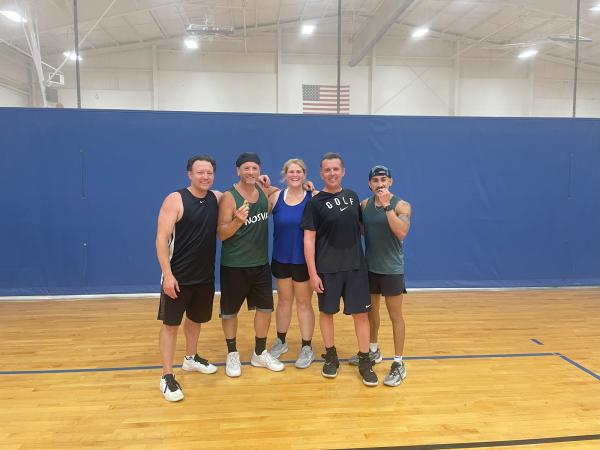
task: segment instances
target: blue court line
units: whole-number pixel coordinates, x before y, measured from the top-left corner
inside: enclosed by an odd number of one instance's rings
[[[501,358],[536,357],[553,356],[557,356],[600,381],[600,375],[597,374],[578,363],[559,353],[553,352],[544,352],[542,353],[497,354],[465,355],[445,355],[423,356],[407,356],[402,359],[407,360],[437,360],[460,359],[478,359]],[[154,365],[152,366],[141,366],[119,367],[68,369],[33,370],[15,371],[0,371],[0,375],[22,375],[76,373],[111,372],[116,371],[153,370],[162,369],[162,366]],[[293,364],[295,360],[282,360],[283,364]],[[225,366],[224,362],[212,363],[216,366],[221,367]],[[242,366],[249,366],[251,362],[242,362]],[[394,357],[382,358],[387,361],[392,361]],[[348,362],[349,358],[343,358],[339,362]],[[323,359],[315,359],[315,362],[323,362]],[[174,365],[173,368],[180,368],[182,365]]]
[[[545,345],[542,342],[536,339],[532,338],[531,341],[538,345]]]
[[[154,365],[152,366],[141,366],[119,367],[71,369],[28,370],[20,371],[0,371],[0,375],[17,375],[40,374],[80,373],[95,372],[127,371],[144,370],[153,370],[162,368],[162,366]],[[547,353],[499,354],[467,355],[445,355],[423,356],[407,356],[402,359],[406,360],[433,360],[456,359],[474,359],[497,358],[531,357],[550,356],[556,356],[556,353],[547,352]],[[285,364],[293,364],[296,360],[281,360]],[[214,363],[212,364],[219,367],[225,366],[224,362]],[[251,362],[242,362],[242,366],[249,366]],[[340,359],[340,362],[346,362],[350,359]],[[315,362],[323,362],[323,359],[315,359]],[[180,368],[182,365],[174,365],[173,368]],[[389,361],[393,360],[393,357],[383,359]]]
[[[566,436],[539,438],[493,441],[466,442],[458,443],[444,443],[428,444],[406,445],[387,447],[378,447],[358,448],[354,450],[443,450],[456,449],[479,448],[502,447],[525,446],[537,444],[559,443],[566,442],[575,442],[595,440],[600,440],[600,434],[586,435]]]
[[[600,380],[600,375],[599,375],[588,369],[578,363],[563,355],[559,353],[556,353],[557,356],[566,361],[572,365],[583,371],[587,373],[598,380]]]

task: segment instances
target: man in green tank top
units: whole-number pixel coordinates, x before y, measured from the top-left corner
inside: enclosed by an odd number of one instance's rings
[[[277,188],[262,188],[258,184],[260,173],[260,159],[256,153],[242,153],[236,161],[237,173],[240,180],[229,190],[224,193],[219,206],[218,233],[222,242],[220,276],[221,286],[220,313],[228,351],[226,363],[226,374],[231,377],[241,376],[241,367],[240,356],[236,346],[237,322],[237,315],[243,303],[247,299],[248,309],[256,311],[254,320],[255,336],[255,350],[251,359],[251,364],[256,367],[263,367],[277,372],[284,369],[284,365],[270,354],[266,349],[266,342],[273,306],[271,271],[268,262],[268,220],[269,210],[268,195]]]
[[[381,362],[382,358],[377,342],[380,323],[379,307],[381,294],[385,296],[386,305],[392,322],[395,352],[394,360],[389,373],[383,383],[389,386],[398,386],[406,376],[406,369],[402,360],[405,336],[405,324],[402,312],[402,294],[406,293],[404,279],[404,265],[403,242],[410,228],[411,207],[409,203],[392,194],[389,189],[393,182],[390,170],[384,166],[373,166],[369,173],[369,186],[374,195],[362,201],[366,254],[372,307],[369,313],[370,335],[370,357],[375,362]]]

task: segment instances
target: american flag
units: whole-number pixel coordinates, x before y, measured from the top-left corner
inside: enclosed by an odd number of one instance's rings
[[[337,85],[310,85],[302,84],[303,114],[337,114]],[[349,114],[350,106],[350,85],[340,85],[340,114]]]

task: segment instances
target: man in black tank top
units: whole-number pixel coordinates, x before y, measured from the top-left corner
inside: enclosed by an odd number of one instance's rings
[[[169,194],[165,199],[159,213],[156,242],[157,257],[162,271],[162,285],[158,317],[163,323],[159,336],[159,345],[162,359],[163,373],[160,382],[160,389],[167,401],[178,401],[184,398],[181,388],[175,379],[172,366],[175,353],[177,333],[185,311],[186,317],[184,328],[186,340],[186,355],[181,369],[209,374],[217,371],[216,367],[198,355],[197,346],[201,324],[210,320],[212,315],[214,291],[214,272],[218,210],[218,205],[222,192],[209,190],[213,184],[216,164],[211,156],[194,156],[188,162],[187,168],[190,183],[188,187]]]

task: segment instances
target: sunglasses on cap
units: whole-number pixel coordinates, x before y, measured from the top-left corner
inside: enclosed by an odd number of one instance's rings
[[[381,165],[377,165],[373,167],[372,167],[370,171],[369,172],[369,180],[370,180],[375,176],[386,176],[391,179],[391,173],[389,169],[385,166]]]

